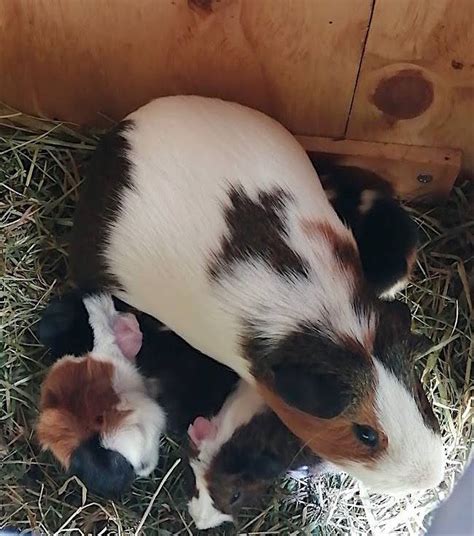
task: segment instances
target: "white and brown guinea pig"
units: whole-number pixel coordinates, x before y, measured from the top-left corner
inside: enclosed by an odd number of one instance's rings
[[[410,316],[378,299],[373,289],[366,283],[355,238],[331,206],[308,156],[289,131],[264,114],[240,105],[204,97],[180,96],[159,98],[132,113],[100,142],[81,193],[74,224],[71,257],[74,279],[80,288],[107,289],[130,305],[160,320],[199,351],[230,367],[256,388],[282,420],[315,453],[362,480],[369,487],[390,493],[436,486],[443,479],[445,460],[443,445],[436,422],[416,377],[413,357],[422,342],[411,330]]]
[[[140,347],[135,359],[135,365],[142,376],[166,417],[166,433],[185,438],[189,425],[200,415],[210,416],[217,412],[238,381],[238,377],[233,371],[211,359],[200,355],[183,340],[153,318],[136,311],[131,315],[131,308],[118,300],[114,300],[120,322],[114,325],[114,334],[119,336],[119,344],[130,343],[125,349],[128,356],[135,354],[140,343]],[[95,369],[89,366],[91,374],[85,375],[80,383],[69,377],[65,380],[62,376],[67,370],[61,360],[45,379],[42,390],[42,400],[40,417],[39,438],[44,447],[50,449],[69,471],[79,476],[90,490],[104,496],[116,496],[126,491],[136,474],[128,460],[116,451],[101,447],[100,433],[84,443],[81,434],[95,430],[95,422],[90,422],[98,410],[94,401],[100,386],[104,386],[104,394],[109,388],[105,377],[101,382],[94,373]],[[43,312],[39,327],[39,337],[54,361],[66,355],[79,357],[78,364],[94,350],[94,309],[89,316],[91,296],[72,291],[54,299]],[[76,448],[68,464],[62,455],[64,422],[68,422],[70,431],[67,435],[74,445],[82,440],[82,447]],[[51,409],[51,392],[60,389],[54,382],[60,382],[61,395],[54,399],[55,416],[62,416],[57,427],[53,421],[46,431],[42,425],[47,417],[43,413]],[[88,404],[95,404],[91,412],[81,410],[85,397]],[[129,436],[130,443],[142,440],[138,429],[136,434]],[[104,411],[114,412],[112,405]],[[73,433],[81,435],[73,441]]]
[[[93,349],[75,356],[81,345],[87,346],[91,338],[84,324],[84,313],[79,309],[57,304],[48,310],[40,324],[40,338],[56,352],[65,348],[66,341],[61,335],[68,327],[67,320],[74,320],[73,329],[78,335],[71,339],[70,352],[54,363],[43,382],[41,390],[40,411],[37,433],[41,446],[50,451],[69,472],[78,476],[92,491],[105,496],[116,496],[126,489],[135,476],[148,476],[157,465],[160,437],[166,425],[165,412],[151,396],[144,379],[133,363],[143,340],[135,317],[130,314],[120,314],[116,311],[111,296],[103,294],[84,298],[84,305],[93,334]]]
[[[323,164],[315,160],[314,164],[319,174],[321,181],[329,200],[342,221],[351,228],[357,243],[365,278],[379,296],[391,298],[406,286],[416,261],[416,252],[418,240],[418,230],[416,224],[409,214],[399,203],[390,184],[373,172],[359,167],[337,165],[327,162]]]
[[[206,529],[218,526],[223,522],[234,522],[241,508],[257,504],[264,493],[277,478],[290,471],[305,469],[314,475],[321,473],[325,468],[324,462],[308,448],[292,433],[288,429],[268,406],[255,388],[241,379],[218,413],[213,418],[198,417],[189,428],[190,446],[190,463],[194,476],[194,493],[188,504],[189,512],[198,529]]]

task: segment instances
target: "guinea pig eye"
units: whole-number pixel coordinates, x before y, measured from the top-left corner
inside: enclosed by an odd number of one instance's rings
[[[378,435],[376,431],[369,426],[364,425],[354,424],[353,427],[354,432],[359,441],[366,445],[370,447],[376,447],[378,444]]]
[[[232,496],[230,500],[230,504],[232,505],[236,503],[240,498],[241,497],[241,493],[240,491],[236,491]]]

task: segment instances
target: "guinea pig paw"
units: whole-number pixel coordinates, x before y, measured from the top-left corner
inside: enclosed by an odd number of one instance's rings
[[[131,361],[134,361],[142,346],[143,336],[138,322],[134,314],[128,313],[122,313],[116,319],[113,328],[116,341],[121,351],[125,357]]]
[[[150,475],[155,468],[158,462],[158,456],[156,456],[156,459],[143,461],[140,464],[136,469],[135,471],[137,476],[140,477],[146,477]]]
[[[199,416],[194,421],[188,428],[188,434],[191,440],[195,446],[199,448],[203,441],[213,438],[217,432],[217,428],[215,423],[203,417]]]

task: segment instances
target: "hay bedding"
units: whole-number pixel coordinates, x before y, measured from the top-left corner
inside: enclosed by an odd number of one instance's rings
[[[66,246],[82,168],[94,148],[96,137],[82,135],[64,125],[36,121],[16,113],[0,118],[0,223],[2,230],[1,284],[0,415],[0,527],[12,525],[24,529],[33,527],[41,534],[106,534],[183,535],[196,533],[186,512],[178,445],[164,438],[160,466],[151,479],[138,481],[123,502],[103,502],[88,493],[76,479],[67,479],[50,456],[39,451],[34,434],[39,385],[49,364],[35,334],[39,313],[51,297],[63,288],[67,273]],[[371,495],[346,476],[330,476],[313,482],[288,480],[277,485],[264,504],[264,509],[245,510],[239,527],[216,530],[208,534],[321,534],[417,535],[424,531],[429,513],[437,502],[448,494],[466,462],[472,443],[472,297],[468,288],[473,281],[474,224],[473,220],[474,184],[466,182],[455,189],[447,204],[415,213],[422,230],[422,245],[415,280],[404,296],[414,311],[416,328],[432,338],[436,345],[432,353],[419,360],[418,367],[443,428],[449,461],[446,479],[440,489],[400,499]]]

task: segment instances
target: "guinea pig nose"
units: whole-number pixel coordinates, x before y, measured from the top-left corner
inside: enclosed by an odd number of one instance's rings
[[[70,474],[77,476],[87,487],[90,491],[106,498],[116,498],[125,492],[131,485],[135,477],[134,469],[124,456],[113,450],[106,449],[101,445],[99,435],[94,435],[86,441],[82,443],[72,454],[69,470]]]

